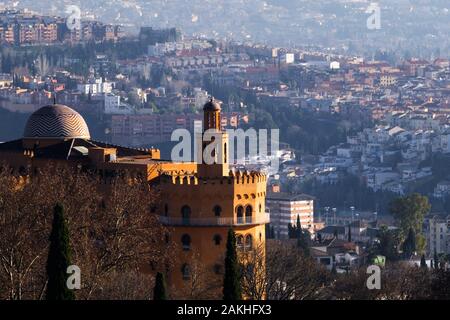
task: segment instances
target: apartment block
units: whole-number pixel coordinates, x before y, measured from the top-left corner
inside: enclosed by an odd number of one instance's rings
[[[314,198],[311,196],[303,194],[293,194],[282,192],[268,192],[266,198],[266,207],[270,214],[271,222],[271,226],[274,228],[275,236],[280,239],[288,239],[288,224],[296,225],[298,216],[300,219],[300,223],[303,229],[307,229],[310,233],[314,233]]]

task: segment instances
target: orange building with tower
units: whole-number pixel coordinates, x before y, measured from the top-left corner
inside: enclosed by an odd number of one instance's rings
[[[203,145],[199,149],[201,162],[176,162],[161,159],[159,149],[137,149],[113,145],[91,139],[86,122],[78,113],[69,107],[57,104],[43,107],[31,115],[24,131],[24,138],[0,144],[0,162],[5,162],[15,169],[17,173],[26,175],[29,170],[58,163],[80,168],[92,169],[103,176],[113,175],[119,172],[128,172],[143,177],[160,191],[158,200],[159,206],[157,213],[162,224],[170,230],[170,236],[176,245],[176,260],[167,275],[168,284],[179,292],[189,289],[194,273],[201,264],[201,270],[220,281],[223,277],[226,240],[228,229],[233,228],[236,233],[238,250],[249,252],[257,247],[265,247],[265,224],[270,221],[265,209],[266,185],[266,177],[263,173],[230,170],[228,159],[228,135],[221,127],[221,109],[219,103],[211,99],[204,107],[204,130],[196,140]]]

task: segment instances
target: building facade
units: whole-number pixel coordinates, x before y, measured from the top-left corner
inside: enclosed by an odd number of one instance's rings
[[[314,232],[314,198],[310,196],[302,194],[291,194],[283,192],[271,192],[267,194],[266,200],[266,204],[270,217],[271,225],[274,229],[275,237],[279,239],[286,239],[289,237],[288,226],[291,223],[294,227],[297,223],[297,217],[299,217],[302,229],[307,229],[312,235]]]
[[[210,157],[201,157],[202,161],[179,163],[160,159],[160,152],[156,149],[136,149],[112,145],[92,140],[86,122],[77,112],[64,105],[51,105],[43,107],[32,114],[27,123],[23,138],[0,144],[0,162],[4,162],[13,168],[16,173],[25,174],[29,170],[54,164],[63,164],[74,167],[90,169],[107,175],[126,171],[130,173],[145,177],[148,182],[159,191],[158,207],[156,213],[161,221],[170,231],[169,237],[173,240],[176,260],[170,267],[167,274],[167,283],[179,292],[187,292],[198,264],[220,283],[222,278],[227,236],[227,232],[231,227],[237,234],[237,247],[240,252],[248,252],[265,245],[265,225],[268,221],[265,208],[266,184],[266,176],[258,172],[243,172],[230,170],[228,160],[228,137],[226,131],[222,130],[220,105],[212,100],[204,105],[204,131],[196,138],[199,144],[198,151],[204,155],[209,152]],[[215,297],[220,298],[221,291],[218,287]]]
[[[434,253],[441,254],[450,254],[450,216],[431,215],[425,219],[424,227],[425,231],[426,243],[426,251],[428,256],[430,257],[434,256]]]

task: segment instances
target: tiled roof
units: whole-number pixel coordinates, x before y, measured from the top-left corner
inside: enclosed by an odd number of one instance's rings
[[[32,114],[29,118],[24,131],[24,137],[29,138],[79,138],[90,139],[90,134],[87,125],[82,116],[74,110],[66,106],[56,104],[54,105],[44,106]]]

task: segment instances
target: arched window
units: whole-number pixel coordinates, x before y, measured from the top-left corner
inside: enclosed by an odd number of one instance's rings
[[[261,214],[262,210],[262,206],[263,205],[259,204],[259,211]]]
[[[191,209],[189,206],[186,205],[182,207],[181,212],[183,223],[184,224],[188,224],[190,223]]]
[[[187,264],[183,264],[183,265],[181,269],[183,280],[189,280],[191,275],[191,273],[190,266]]]
[[[183,250],[186,251],[190,250],[191,246],[191,237],[187,234],[183,234],[185,235],[182,235],[181,239]]]
[[[251,250],[253,246],[253,240],[251,235],[246,235],[245,240],[245,250]]]
[[[222,209],[219,205],[215,205],[217,206],[214,206],[213,210],[215,217],[220,217],[221,215]]]
[[[249,263],[245,266],[246,272],[246,274],[251,278],[252,278],[254,274],[255,268],[253,263]]]
[[[252,223],[252,207],[253,206],[249,205],[245,208],[245,222],[248,223]]]
[[[217,235],[214,235],[213,240],[215,244],[216,245],[220,245],[222,240],[222,238],[219,234],[215,234]]]
[[[238,206],[236,209],[237,218],[237,222],[238,224],[242,224],[244,222],[243,218],[244,212],[244,210],[242,206]]]
[[[237,249],[242,249],[244,246],[244,237],[242,235],[238,235],[240,236],[237,236]]]
[[[222,274],[222,270],[223,268],[221,264],[215,264],[213,268],[214,269],[214,273],[220,275],[218,274]]]
[[[227,160],[227,143],[225,143],[224,146],[224,163],[225,163],[229,162]]]

